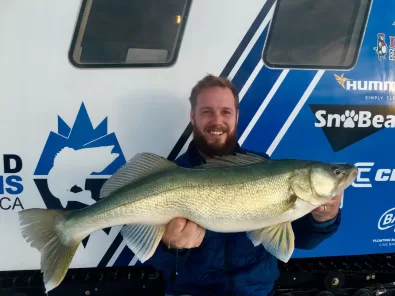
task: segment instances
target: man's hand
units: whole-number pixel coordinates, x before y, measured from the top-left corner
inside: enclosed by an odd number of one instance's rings
[[[190,248],[199,247],[203,240],[205,233],[205,229],[193,222],[182,218],[176,218],[171,220],[166,229],[164,233],[162,238],[162,242],[168,246],[179,249],[184,248]]]
[[[311,213],[316,221],[323,222],[328,221],[334,218],[338,214],[341,200],[343,193],[344,192],[341,192],[330,201],[323,206],[321,206],[312,211]]]

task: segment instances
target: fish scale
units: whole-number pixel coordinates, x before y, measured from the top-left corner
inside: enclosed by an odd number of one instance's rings
[[[47,292],[59,285],[66,273],[80,242],[94,231],[119,225],[126,225],[120,230],[126,244],[140,261],[144,262],[152,256],[161,240],[167,223],[178,216],[192,221],[211,231],[222,232],[236,232],[245,231],[247,236],[255,246],[262,244],[268,252],[285,262],[289,260],[294,249],[294,237],[291,222],[307,214],[317,207],[327,202],[351,184],[357,175],[356,166],[345,164],[337,165],[313,161],[291,160],[269,160],[253,154],[244,154],[208,159],[206,164],[196,168],[182,168],[162,157],[149,153],[141,153],[132,158],[103,185],[100,195],[100,201],[85,208],[73,211],[44,209],[27,209],[19,212],[23,237],[41,252],[41,268],[44,273],[44,283]]]

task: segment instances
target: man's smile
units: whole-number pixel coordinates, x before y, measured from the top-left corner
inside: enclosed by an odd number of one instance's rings
[[[210,131],[208,132],[212,135],[221,135],[225,133],[222,131]]]

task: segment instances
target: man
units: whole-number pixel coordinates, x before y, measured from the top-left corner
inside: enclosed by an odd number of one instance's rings
[[[216,233],[206,230],[191,221],[179,217],[170,222],[163,236],[162,241],[153,257],[147,263],[152,265],[162,272],[167,283],[167,293],[174,295],[202,295],[206,296],[215,295],[233,295],[237,296],[270,295],[273,291],[274,284],[279,274],[277,266],[277,259],[266,251],[262,245],[255,248],[245,233]],[[239,115],[239,102],[238,93],[230,81],[209,74],[197,84],[192,90],[190,98],[191,106],[190,118],[194,128],[193,139],[189,145],[188,150],[175,161],[179,165],[185,167],[195,167],[204,163],[204,159],[216,155],[224,155],[236,152],[246,153],[237,143],[236,127]],[[340,213],[339,206],[342,193],[324,206],[315,209],[312,213],[301,218],[292,223],[295,236],[295,247],[302,249],[312,249],[337,231],[340,221]],[[263,152],[258,154],[269,158]]]

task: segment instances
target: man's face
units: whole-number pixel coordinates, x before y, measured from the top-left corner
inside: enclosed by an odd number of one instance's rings
[[[205,89],[198,95],[195,110],[190,111],[191,121],[194,127],[194,139],[198,148],[204,155],[209,156],[225,154],[229,153],[234,147],[237,141],[236,134],[236,127],[239,113],[236,109],[233,95],[230,89],[219,87],[212,87],[214,88]]]

